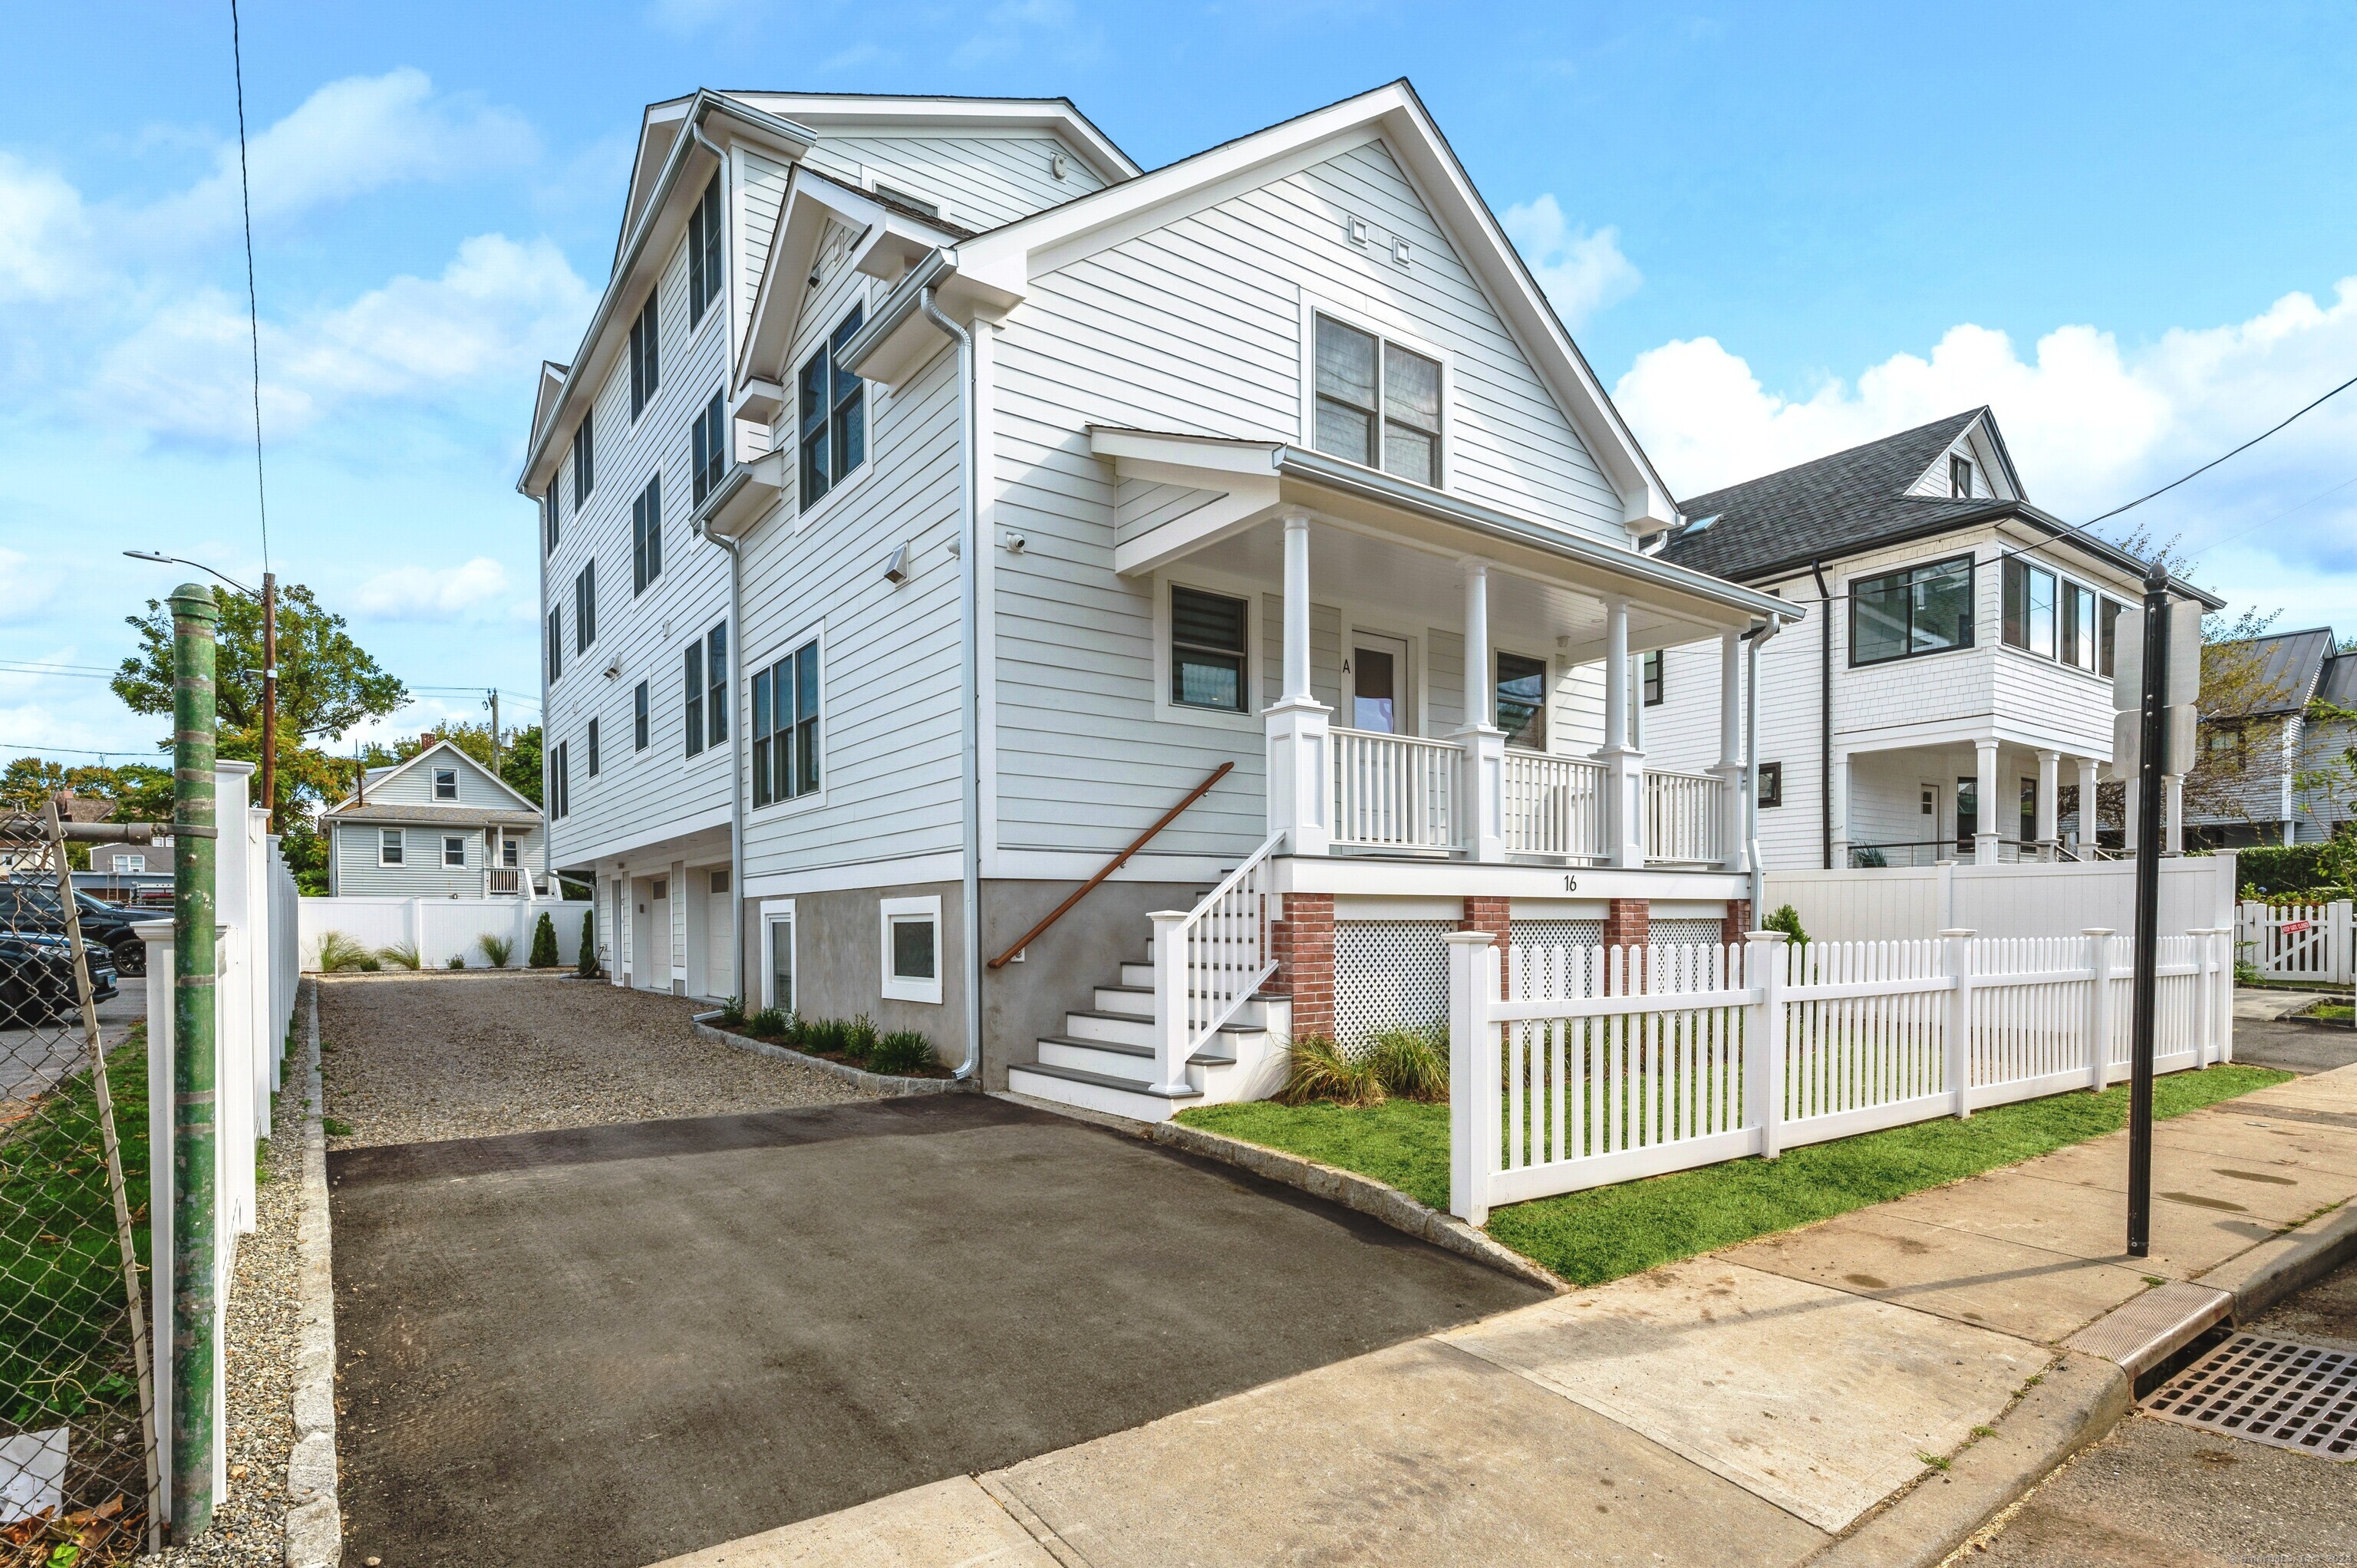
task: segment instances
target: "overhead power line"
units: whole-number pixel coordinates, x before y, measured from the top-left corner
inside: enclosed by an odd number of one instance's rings
[[[2336,395],[2357,383],[2357,377],[2352,377],[2324,393],[2266,431],[2157,489],[2090,520],[2085,526],[2089,527],[2137,507],[2194,478],[2275,435]]]
[[[253,381],[253,403],[258,505],[264,571],[267,575],[271,565],[264,480],[259,365],[258,304],[252,232],[250,190],[247,162],[247,139],[242,75],[242,40],[236,0],[230,0],[240,156],[241,193],[246,270],[248,274],[250,331]]]

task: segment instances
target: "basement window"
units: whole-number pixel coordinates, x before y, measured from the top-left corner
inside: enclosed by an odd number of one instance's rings
[[[942,1001],[939,897],[887,899],[881,900],[882,975],[881,993],[884,998],[938,1004]]]

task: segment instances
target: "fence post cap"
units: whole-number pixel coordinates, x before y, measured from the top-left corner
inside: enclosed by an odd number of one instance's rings
[[[1746,942],[1772,943],[1784,943],[1790,941],[1790,933],[1779,930],[1754,929],[1743,933]]]
[[[2088,937],[2107,937],[2116,934],[2115,928],[2084,928],[2082,934]]]
[[[1976,929],[1947,929],[1937,932],[1938,936],[1943,939],[1970,939],[1976,935]]]
[[[1469,931],[1454,931],[1442,934],[1444,941],[1453,945],[1474,946],[1486,946],[1493,944],[1496,939],[1493,933],[1484,931],[1473,930]]]

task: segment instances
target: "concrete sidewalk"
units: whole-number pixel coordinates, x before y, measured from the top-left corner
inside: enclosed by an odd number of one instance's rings
[[[2356,1240],[2357,1089],[2357,1066],[2289,1082],[2162,1123],[2157,1136],[2153,1256],[2122,1255],[2126,1138],[2120,1133],[1971,1180],[1362,1355],[1008,1467],[936,1483],[673,1561],[664,1568],[770,1568],[819,1563],[1091,1565],[1351,1563],[1931,1563],[2128,1407],[2132,1378],[2207,1320],[2255,1312],[2331,1266]]]

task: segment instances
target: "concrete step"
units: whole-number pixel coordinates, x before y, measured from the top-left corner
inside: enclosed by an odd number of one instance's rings
[[[1008,1087],[1013,1092],[1147,1122],[1168,1121],[1178,1107],[1201,1100],[1201,1091],[1191,1090],[1178,1095],[1168,1093],[1142,1079],[1044,1063],[1011,1066]]]

